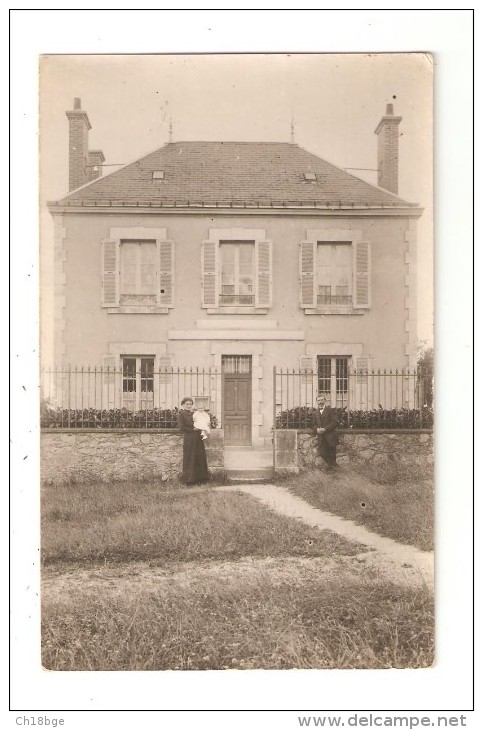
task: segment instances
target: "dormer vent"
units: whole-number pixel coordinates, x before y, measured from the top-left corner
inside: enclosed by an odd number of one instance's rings
[[[164,180],[165,176],[165,172],[163,171],[158,171],[153,171],[152,175],[152,179],[155,180]]]
[[[305,172],[304,175],[305,180],[310,181],[316,181],[317,179],[316,173],[312,172]]]

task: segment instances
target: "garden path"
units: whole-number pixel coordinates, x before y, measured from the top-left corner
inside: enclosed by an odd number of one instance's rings
[[[373,569],[380,575],[398,583],[412,585],[424,584],[433,590],[434,584],[434,552],[424,552],[413,546],[399,543],[389,538],[381,536],[351,521],[313,507],[281,486],[266,484],[238,484],[216,488],[225,491],[240,491],[256,498],[278,513],[300,520],[309,525],[334,532],[350,540],[366,545],[370,550],[350,558]]]

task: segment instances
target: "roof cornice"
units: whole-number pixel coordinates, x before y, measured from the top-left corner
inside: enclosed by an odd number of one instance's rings
[[[294,207],[284,206],[258,207],[244,206],[221,207],[209,206],[153,206],[134,205],[117,206],[104,204],[76,206],[72,205],[66,206],[50,201],[47,206],[52,215],[81,214],[94,214],[123,215],[142,214],[170,216],[177,215],[200,216],[283,216],[326,217],[330,216],[345,217],[419,217],[424,213],[424,208],[417,206],[342,206],[311,206],[303,205]]]

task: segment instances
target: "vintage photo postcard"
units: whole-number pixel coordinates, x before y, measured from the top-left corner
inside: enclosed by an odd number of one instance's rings
[[[426,53],[378,54],[45,55],[40,58],[41,298],[42,666],[55,672],[429,668],[434,660],[432,149],[433,58]]]

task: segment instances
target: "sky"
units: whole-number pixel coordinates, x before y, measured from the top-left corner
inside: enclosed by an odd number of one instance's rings
[[[68,191],[68,123],[65,112],[73,107],[73,97],[79,97],[91,123],[89,149],[102,149],[106,158],[104,175],[117,170],[116,163],[128,164],[167,143],[171,119],[174,141],[202,140],[223,141],[290,141],[292,120],[296,144],[373,184],[377,184],[377,138],[374,131],[389,102],[394,104],[394,113],[403,117],[400,125],[399,196],[425,207],[418,228],[418,337],[432,343],[433,312],[432,259],[432,109],[433,60],[429,54],[392,54],[338,54],[70,55],[45,55],[40,59],[41,201],[61,198]],[[44,207],[42,214],[45,230],[42,249],[43,258],[44,344],[49,347],[48,317],[51,311],[51,266],[49,216]]]

